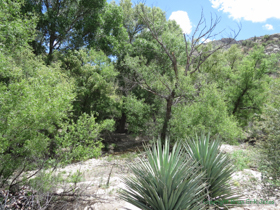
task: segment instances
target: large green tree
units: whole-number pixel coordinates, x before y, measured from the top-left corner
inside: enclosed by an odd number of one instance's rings
[[[120,3],[123,13],[123,26],[127,32],[125,38],[121,43],[118,52],[116,56],[115,67],[119,73],[118,78],[118,92],[122,99],[119,104],[119,109],[121,112],[121,117],[117,119],[117,131],[122,133],[128,130],[128,132],[137,132],[141,131],[147,134],[151,134],[155,124],[151,121],[156,121],[160,102],[153,94],[144,90],[130,81],[127,77],[133,70],[130,67],[123,65],[126,55],[129,55],[133,57],[141,55],[150,60],[153,55],[149,50],[149,46],[143,45],[143,41],[149,38],[145,32],[147,27],[138,14],[137,11],[141,4],[133,5],[130,0],[122,0]],[[157,17],[164,18],[164,12],[160,11],[159,12]]]
[[[22,9],[23,14],[30,14],[38,17],[37,32],[36,38],[32,43],[36,55],[47,52],[49,60],[51,60],[54,50],[69,49],[78,49],[84,46],[97,49],[98,48],[103,50],[108,55],[113,54],[117,47],[117,40],[114,38],[121,36],[123,28],[121,24],[122,16],[119,7],[113,3],[109,4],[104,0],[60,0],[56,1],[42,0],[25,0],[25,3]]]
[[[19,50],[20,48],[27,47],[27,42],[33,40],[35,32],[35,27],[37,19],[36,17],[28,17],[24,15],[21,15],[19,11],[23,4],[23,0],[18,0],[14,1],[10,0],[4,0],[0,2],[0,23],[1,21],[0,28],[0,48],[5,48],[5,51],[9,53],[11,51]]]
[[[11,187],[26,179],[18,179],[25,170],[36,170],[27,179],[34,175],[44,167],[58,161],[69,162],[73,160],[88,158],[99,155],[102,145],[98,138],[101,131],[106,129],[112,131],[114,124],[114,120],[104,120],[97,123],[95,118],[91,113],[82,113],[76,122],[70,119],[73,109],[73,102],[76,96],[75,81],[66,74],[60,67],[60,63],[56,63],[46,66],[40,57],[36,57],[28,47],[28,43],[32,38],[36,24],[35,19],[24,16],[20,13],[21,1],[12,1],[6,0],[1,2],[0,19],[1,17],[0,36],[1,45],[0,50],[0,187],[7,186],[7,183]],[[103,58],[105,56],[98,54]],[[103,62],[101,58],[100,63]]]

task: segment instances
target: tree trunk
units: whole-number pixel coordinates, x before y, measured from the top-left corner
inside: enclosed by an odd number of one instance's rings
[[[165,140],[167,136],[167,134],[168,124],[171,118],[172,108],[174,98],[174,94],[172,93],[168,99],[165,101],[167,101],[166,114],[162,130],[161,135],[161,140],[163,146],[165,144]]]
[[[125,133],[125,129],[126,119],[126,115],[123,111],[122,114],[122,115],[121,119],[118,120],[116,132],[119,133]]]
[[[238,109],[241,102],[242,98],[245,94],[247,92],[248,88],[246,87],[238,98],[235,104],[235,105],[234,109],[232,113],[233,115],[237,112],[237,108]]]
[[[53,57],[54,44],[55,40],[55,34],[52,33],[50,36],[49,47],[49,51],[47,61],[47,65],[50,65]]]

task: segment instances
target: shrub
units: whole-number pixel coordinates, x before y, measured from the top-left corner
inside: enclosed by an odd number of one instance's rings
[[[278,78],[273,80],[270,84],[270,90],[268,93],[269,97],[265,108],[263,113],[259,117],[258,121],[255,121],[256,136],[265,137],[265,141],[257,143],[261,146],[261,160],[260,169],[262,173],[262,181],[264,185],[264,193],[268,195],[277,194],[276,188],[279,188],[280,184],[280,126],[280,79]]]
[[[263,41],[267,41],[269,39],[269,35],[264,35],[262,39]]]
[[[67,80],[66,75],[62,74],[57,67],[48,67],[42,64],[42,62],[38,61],[31,56],[22,57],[22,59],[26,59],[24,64],[16,64],[11,57],[0,54],[0,78],[7,78],[7,80],[0,81],[0,157],[0,186],[4,185],[9,179],[12,180],[12,184],[16,182],[16,179],[10,179],[13,176],[18,177],[22,171],[29,170],[34,170],[34,168],[41,168],[49,154],[49,148],[51,141],[52,135],[57,132],[57,126],[61,126],[68,117],[72,107],[71,103],[75,96],[73,92],[73,84]],[[17,175],[13,173],[17,171]]]
[[[262,152],[263,156],[262,163],[262,171],[263,179],[272,184],[279,187],[280,185],[280,135],[276,135],[274,136],[270,136],[270,138],[262,144]]]
[[[200,89],[200,94],[196,98],[193,103],[188,106],[182,105],[178,105],[174,108],[170,125],[170,132],[173,138],[178,139],[183,139],[187,137],[195,137],[196,133],[201,131],[210,132],[214,135],[219,134],[223,141],[227,142],[231,144],[238,144],[237,139],[242,137],[242,131],[234,117],[228,114],[228,108],[225,99],[215,85],[208,85]]]
[[[200,137],[196,136],[196,139],[191,139],[183,144],[185,148],[187,154],[201,166],[202,171],[206,171],[206,179],[209,186],[207,190],[207,194],[213,202],[215,200],[218,202],[216,203],[222,206],[225,204],[221,201],[228,200],[236,200],[241,197],[237,195],[237,192],[230,187],[230,182],[231,176],[234,172],[234,167],[231,163],[229,157],[225,154],[221,153],[219,149],[221,144],[221,142],[217,139],[210,141],[210,133],[206,136],[202,134]]]
[[[239,171],[244,169],[249,168],[250,160],[247,155],[248,154],[245,154],[243,150],[236,150],[238,151],[234,151],[231,155],[232,160],[233,159],[234,164]]]
[[[114,127],[114,120],[107,119],[97,124],[94,116],[83,113],[79,118],[75,124],[72,119],[71,123],[65,125],[61,133],[56,136],[57,145],[62,149],[57,149],[57,156],[61,156],[63,163],[69,163],[74,160],[83,160],[95,157],[95,158],[101,155],[101,149],[104,147],[99,138],[100,131],[106,130],[113,131]]]
[[[261,154],[262,158],[261,160],[260,169],[262,173],[262,184],[264,185],[263,190],[264,195],[267,196],[276,196],[280,197],[277,194],[277,190],[280,190],[280,134],[278,126],[279,126],[279,119],[276,118],[279,117],[279,110],[278,113],[274,115],[276,116],[270,118],[272,122],[266,123],[267,127],[270,123],[270,125],[269,129],[270,133],[268,133],[267,138],[265,141],[259,143],[259,144],[261,148]],[[277,110],[276,108],[275,111]]]
[[[163,148],[159,140],[156,146],[154,144],[152,149],[145,148],[147,155],[147,160],[141,159],[139,163],[133,163],[128,165],[135,177],[123,178],[126,188],[120,192],[120,197],[124,200],[144,210],[160,210],[164,209],[168,210],[191,209],[204,209],[205,205],[202,200],[205,198],[204,190],[205,191],[206,184],[202,181],[204,177],[204,172],[198,170],[198,164],[189,158],[186,159],[183,153],[181,144],[175,144],[171,152],[169,152],[169,144],[167,139]]]
[[[242,46],[246,46],[250,48],[254,47],[255,43],[251,40],[246,40],[242,41]],[[255,41],[255,40],[254,39],[254,41]]]

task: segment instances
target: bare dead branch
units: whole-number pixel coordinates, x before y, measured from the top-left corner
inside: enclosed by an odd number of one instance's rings
[[[42,163],[42,164],[36,171],[26,178],[16,182],[17,183],[14,183],[19,176],[23,173],[26,167],[25,163],[24,162],[23,167],[21,171],[15,176],[10,185],[9,188],[13,187],[13,186],[18,184],[24,181],[24,180],[28,180],[33,177],[39,172],[43,169],[45,161]]]
[[[233,37],[231,34],[230,38],[226,39],[225,43],[224,43],[213,49],[207,51],[207,47],[206,43],[209,39],[213,38],[222,33],[225,29],[217,33],[213,34],[212,34],[214,30],[220,22],[220,18],[216,16],[213,20],[212,14],[211,16],[210,25],[208,29],[206,29],[207,24],[206,23],[203,13],[202,12],[200,20],[191,38],[189,36],[191,44],[190,49],[189,51],[188,48],[188,42],[186,36],[184,35],[186,46],[186,50],[187,60],[185,70],[185,74],[187,75],[195,61],[196,61],[196,68],[189,73],[192,74],[197,71],[204,62],[213,54],[219,50],[220,50],[231,44],[236,38],[241,30],[241,26],[239,26],[239,28],[237,32],[233,31]],[[204,29],[200,30],[199,29],[202,25]],[[196,37],[195,39],[197,32],[199,32],[197,39]]]

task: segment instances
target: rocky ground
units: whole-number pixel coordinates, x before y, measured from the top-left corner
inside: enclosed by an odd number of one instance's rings
[[[124,186],[120,178],[130,175],[127,165],[132,161],[137,161],[137,157],[144,155],[136,152],[128,152],[124,153],[118,153],[105,156],[98,159],[91,159],[84,162],[75,163],[63,168],[59,169],[60,172],[66,176],[74,172],[81,171],[83,179],[76,185],[83,191],[83,195],[87,196],[87,200],[95,201],[90,204],[84,204],[83,209],[108,210],[137,210],[139,209],[128,203],[123,201],[118,198],[118,191],[125,187]],[[280,201],[273,197],[267,198],[263,198],[261,192],[262,188],[261,184],[261,173],[253,169],[243,169],[245,170],[236,172],[232,177],[233,185],[239,189],[243,195],[244,203],[246,204],[231,209],[237,210],[246,209],[246,210],[269,209],[280,209]],[[231,153],[237,150],[242,150],[246,152],[249,148],[243,145],[236,146],[226,145],[222,145],[221,150],[227,153]],[[260,202],[262,198],[265,201],[273,201],[274,204],[253,204],[257,201]],[[58,188],[57,193],[63,193],[63,188]]]
[[[68,209],[101,210],[139,210],[139,209],[128,203],[119,199],[118,196],[118,192],[125,187],[122,181],[122,177],[130,176],[131,174],[127,165],[133,161],[137,163],[138,158],[144,156],[141,145],[144,141],[147,145],[149,143],[146,139],[132,138],[123,138],[121,135],[116,137],[112,138],[107,147],[108,151],[101,157],[98,159],[92,159],[82,162],[71,164],[63,168],[58,168],[56,172],[65,178],[69,177],[72,179],[76,179],[75,183],[77,183],[71,187],[81,196],[78,196],[69,203],[69,199],[64,202],[64,197],[69,189],[69,183],[66,182],[65,185],[51,186],[56,192],[57,195],[61,195],[61,208],[55,207],[52,209]],[[257,171],[256,167],[250,164],[250,168],[235,172],[232,177],[232,183],[233,187],[237,187],[240,191],[243,197],[244,203],[238,207],[231,208],[234,210],[257,210],[280,209],[280,193],[278,193],[278,197],[271,197],[265,198],[262,196],[261,173]],[[231,154],[237,151],[242,151],[245,155],[245,159],[250,156],[252,160],[252,154],[257,157],[257,153],[252,153],[252,147],[246,144],[242,144],[235,146],[223,144],[220,150],[225,153]],[[255,204],[256,201],[260,202],[262,198],[263,201],[273,202],[273,204]],[[124,151],[126,148],[130,148],[129,151]]]

